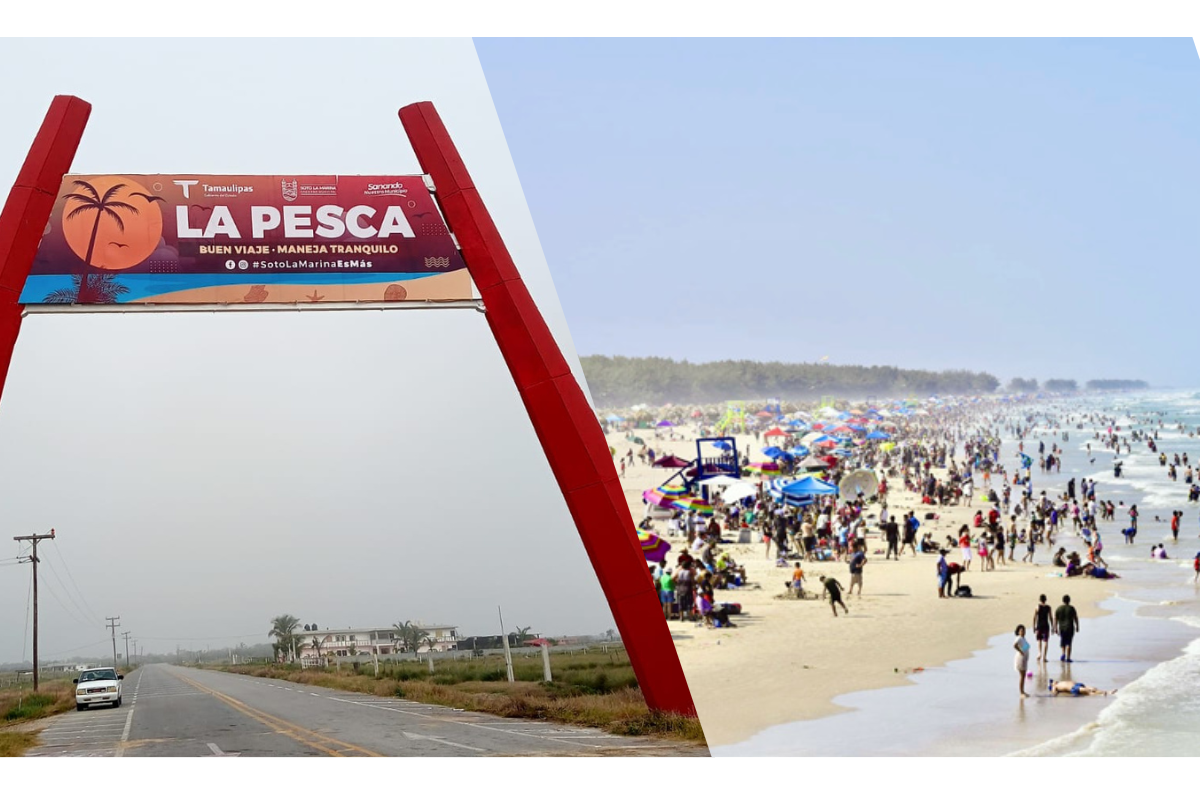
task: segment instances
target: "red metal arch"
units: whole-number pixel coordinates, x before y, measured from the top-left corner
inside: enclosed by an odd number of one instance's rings
[[[405,106],[398,114],[423,170],[433,179],[436,199],[451,231],[456,235],[468,272],[481,293],[489,325],[517,387],[613,613],[648,705],[655,710],[695,716],[694,704],[651,581],[608,447],[594,414],[519,273],[443,123],[431,102]],[[91,110],[90,104],[72,96],[55,97],[0,215],[0,396],[3,391],[24,308],[18,301],[64,176],[69,170]]]

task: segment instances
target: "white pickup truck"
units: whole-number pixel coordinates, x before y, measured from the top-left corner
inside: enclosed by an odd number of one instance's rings
[[[110,704],[115,708],[120,707],[122,703],[122,695],[121,682],[124,676],[117,673],[115,669],[107,668],[85,670],[75,681],[76,687],[76,705],[77,711],[83,711],[89,706],[99,704]]]

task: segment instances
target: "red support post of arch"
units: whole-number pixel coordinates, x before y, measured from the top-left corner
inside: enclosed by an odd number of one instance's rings
[[[694,704],[643,555],[610,452],[594,413],[522,279],[445,126],[432,103],[424,102],[403,107],[398,114],[423,171],[433,179],[436,199],[458,243],[470,275],[480,293],[491,330],[512,375],[608,601],[648,705],[655,710],[695,717]]]
[[[55,96],[0,214],[0,396],[3,391],[21,323],[24,307],[18,301],[48,222],[64,176],[69,171],[91,111],[91,104],[72,96]]]

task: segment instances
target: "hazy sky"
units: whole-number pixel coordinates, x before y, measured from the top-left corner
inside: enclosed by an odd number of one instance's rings
[[[477,49],[579,352],[715,359],[771,359],[981,369],[1004,377],[1129,377],[1176,385],[1198,384],[1190,334],[1200,217],[1200,60],[1192,40],[542,40],[476,40]]]
[[[42,651],[47,661],[107,651],[103,616],[116,615],[148,652],[265,639],[271,617],[286,612],[323,627],[385,625],[406,619],[459,625],[463,634],[497,634],[496,604],[503,603],[507,627],[528,626],[541,633],[600,632],[612,626],[610,613],[484,316],[472,310],[383,312],[67,315],[26,319],[0,409],[0,560],[17,553],[10,536],[57,529],[58,541],[43,547]],[[305,174],[408,174],[420,172],[395,113],[402,104],[435,101],[544,314],[567,351],[571,347],[549,273],[471,41],[140,41],[123,45],[144,66],[135,77],[87,68],[85,55],[98,43],[2,40],[0,73],[23,76],[0,87],[0,187],[9,188],[53,94],[74,92],[95,106],[74,167],[75,172]],[[0,663],[30,656],[26,631],[29,566],[0,566]]]

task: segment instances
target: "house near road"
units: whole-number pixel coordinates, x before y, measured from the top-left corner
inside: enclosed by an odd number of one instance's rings
[[[384,656],[407,652],[397,630],[391,626],[379,628],[345,629],[310,631],[296,631],[300,638],[297,648],[297,656],[304,663],[318,663],[321,659],[335,657],[369,656],[373,655]],[[457,626],[416,623],[427,634],[415,653],[442,652],[457,649],[458,643]]]

